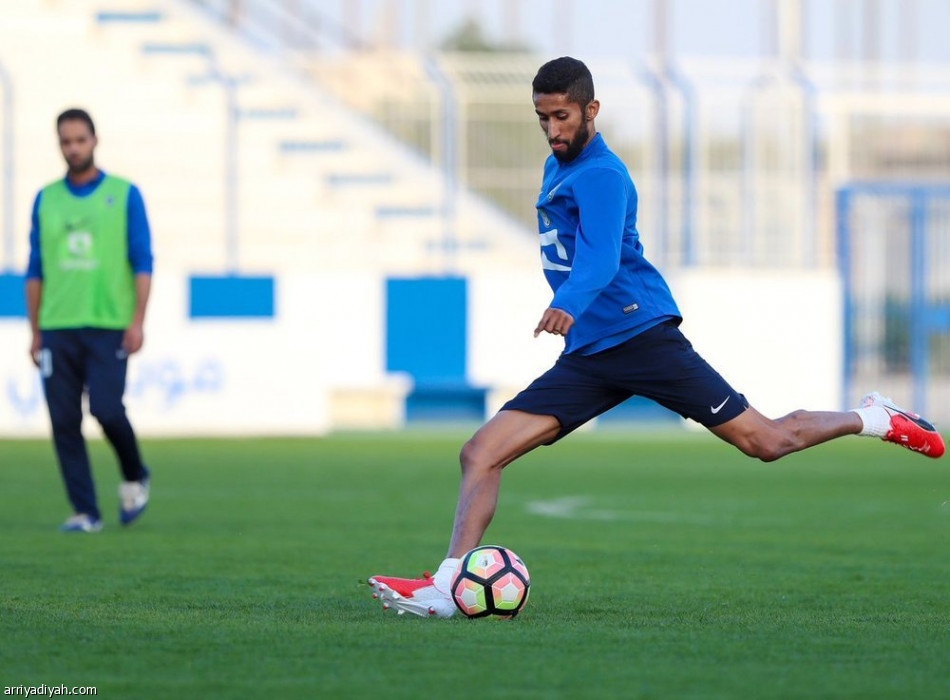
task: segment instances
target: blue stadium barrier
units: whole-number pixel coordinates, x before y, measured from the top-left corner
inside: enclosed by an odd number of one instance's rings
[[[325,152],[336,152],[344,150],[348,145],[342,140],[331,139],[331,140],[297,141],[286,140],[279,143],[279,150],[283,153],[302,153]]]
[[[299,116],[299,111],[295,108],[245,108],[238,110],[239,118],[247,120],[257,120],[261,121],[268,120],[296,120]]]
[[[240,276],[236,275],[216,276],[196,276],[189,277],[189,316],[193,319],[211,319],[216,318],[239,319],[273,319],[276,314],[275,291],[275,278],[271,276]]]
[[[0,273],[0,318],[26,318],[27,314],[25,295],[25,283],[23,274],[11,273]]]
[[[386,281],[386,369],[390,372],[405,372],[413,378],[414,388],[405,401],[407,421],[439,421],[484,420],[487,389],[470,385],[467,380],[467,279],[451,277],[427,278],[391,278]]]
[[[143,54],[151,55],[203,56],[209,58],[213,57],[213,51],[209,45],[202,43],[156,43],[148,42],[143,44],[141,50]]]
[[[489,241],[482,239],[463,241],[452,239],[438,238],[425,241],[424,246],[427,251],[456,252],[464,250],[467,251],[478,251],[487,250],[492,246]]]
[[[422,218],[434,216],[438,213],[434,207],[423,206],[417,207],[392,206],[386,205],[377,207],[375,214],[377,218],[385,219],[390,218]]]
[[[332,173],[326,177],[326,183],[331,186],[364,185],[382,185],[391,184],[394,180],[394,176],[390,173]]]
[[[464,383],[424,383],[414,387],[413,391],[406,397],[405,412],[406,422],[481,422],[485,420],[487,389],[474,387]]]
[[[96,22],[101,24],[114,23],[156,23],[164,20],[164,14],[159,11],[100,11],[96,13]]]

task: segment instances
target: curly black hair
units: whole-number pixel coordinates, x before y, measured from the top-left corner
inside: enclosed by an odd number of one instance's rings
[[[532,83],[533,94],[566,94],[570,100],[584,107],[594,100],[594,88],[592,76],[586,65],[580,60],[570,57],[561,57],[552,60],[541,66]]]

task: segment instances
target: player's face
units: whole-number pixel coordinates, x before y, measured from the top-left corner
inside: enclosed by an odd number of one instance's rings
[[[61,151],[71,174],[78,174],[86,172],[94,166],[94,151],[97,143],[97,139],[86,122],[81,120],[66,119],[58,128]]]
[[[593,120],[599,108],[599,103],[595,100],[584,107],[570,100],[567,94],[558,93],[552,94],[536,94],[532,96],[540,125],[546,136],[554,156],[561,162],[572,162],[594,136]]]

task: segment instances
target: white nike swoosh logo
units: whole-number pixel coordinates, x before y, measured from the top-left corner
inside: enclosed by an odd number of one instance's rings
[[[717,414],[724,406],[728,401],[730,397],[728,395],[725,400],[717,407],[713,408],[712,406],[710,407],[712,414]]]

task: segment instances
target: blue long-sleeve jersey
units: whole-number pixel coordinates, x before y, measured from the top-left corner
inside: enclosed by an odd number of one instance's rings
[[[151,274],[153,270],[153,261],[150,228],[142,195],[136,186],[132,185],[129,190],[127,209],[128,230],[127,235],[128,258],[134,274],[144,273]],[[39,234],[40,230],[39,213],[42,191],[35,198],[32,212],[30,238],[30,253],[26,275],[26,279],[43,279],[43,269]],[[100,172],[96,179],[76,187],[66,177],[66,184],[71,193],[78,197],[89,196],[101,183],[107,174]]]
[[[609,148],[599,133],[572,162],[562,164],[552,154],[545,163],[542,188],[537,205],[540,236],[542,268],[555,296],[550,306],[568,312],[576,321],[565,338],[565,353],[589,354],[609,348],[668,319],[681,320],[680,313],[665,280],[645,258],[636,225],[637,193],[626,166]]]

